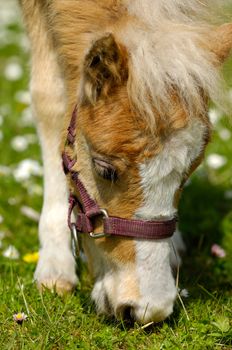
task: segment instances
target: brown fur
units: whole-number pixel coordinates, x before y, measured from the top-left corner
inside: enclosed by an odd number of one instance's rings
[[[225,61],[228,57],[230,54],[232,47],[232,25],[231,23],[229,24],[225,24],[217,28],[216,28],[214,32],[210,33],[208,43],[210,50],[216,55],[217,59],[217,64],[219,65]]]

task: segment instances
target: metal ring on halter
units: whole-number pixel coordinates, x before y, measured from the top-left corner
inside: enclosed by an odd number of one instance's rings
[[[90,237],[97,239],[98,238],[100,238],[110,236],[109,234],[102,232],[104,233],[95,233],[91,232],[89,233]],[[108,218],[109,216],[106,210],[107,209],[100,209],[100,211],[103,217]]]
[[[80,249],[78,237],[78,232],[75,224],[73,222],[71,225],[71,244],[72,252],[74,257],[77,258],[80,252]]]

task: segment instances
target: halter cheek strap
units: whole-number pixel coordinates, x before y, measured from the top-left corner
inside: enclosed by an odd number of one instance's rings
[[[80,179],[77,171],[72,169],[76,162],[76,159],[69,156],[65,150],[62,155],[64,172],[70,175],[71,180],[79,195],[80,201],[74,194],[70,194],[69,203],[68,224],[71,232],[88,233],[91,237],[96,238],[107,236],[121,236],[135,238],[156,240],[159,239],[163,239],[171,237],[175,231],[177,218],[165,221],[127,219],[113,216],[109,216],[106,210],[99,207],[96,201],[92,198],[90,196],[84,185]],[[67,141],[67,145],[73,149],[76,135],[76,131],[77,107],[75,107],[68,129]],[[94,221],[97,217],[102,219],[103,229],[103,233],[94,233]],[[76,221],[72,222],[70,217],[75,207],[77,210]]]

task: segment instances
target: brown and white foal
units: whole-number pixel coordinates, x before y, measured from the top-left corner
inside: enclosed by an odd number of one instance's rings
[[[62,169],[61,152],[76,160],[71,169],[77,173],[89,196],[111,216],[130,220],[166,222],[176,217],[179,193],[186,179],[201,161],[205,148],[210,136],[210,125],[207,114],[208,99],[219,100],[220,66],[229,54],[232,44],[232,24],[216,27],[206,25],[200,15],[207,5],[195,0],[178,1],[168,0],[20,0],[31,45],[31,85],[32,103],[42,147],[44,167],[44,203],[39,228],[41,247],[35,278],[39,287],[55,288],[60,294],[71,290],[76,286],[75,260],[71,251],[70,232],[67,224],[68,206],[68,185]],[[100,313],[113,314],[120,318],[129,310],[134,319],[141,323],[162,321],[171,314],[177,293],[171,265],[179,264],[172,249],[175,244],[177,252],[184,248],[178,232],[172,238],[162,239],[127,238],[127,232],[122,236],[111,236],[94,239],[87,233],[80,233],[90,269],[95,279],[92,297]],[[76,104],[77,111],[73,142],[64,145],[71,114]],[[102,219],[98,216],[92,220],[94,233],[103,232]],[[71,190],[82,201],[74,183],[70,181]]]

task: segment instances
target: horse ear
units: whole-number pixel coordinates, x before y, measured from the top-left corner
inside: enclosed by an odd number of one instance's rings
[[[127,60],[127,53],[124,47],[116,42],[112,34],[108,34],[108,35],[96,41],[87,55],[84,62],[83,91],[83,102],[89,102],[94,105],[99,98],[108,96],[111,91],[116,87],[122,84],[126,81],[128,75]]]
[[[210,36],[209,41],[210,51],[214,53],[219,64],[223,63],[229,56],[232,50],[232,23],[228,24],[226,24],[222,25],[215,30],[214,31]]]

